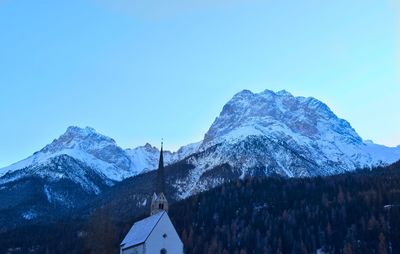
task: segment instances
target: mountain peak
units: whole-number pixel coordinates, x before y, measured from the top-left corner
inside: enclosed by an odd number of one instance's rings
[[[255,94],[249,90],[245,89],[237,93],[232,97],[235,98],[245,98],[251,96],[252,96]]]
[[[280,96],[289,96],[293,97],[293,95],[289,92],[285,90],[281,90],[275,93]]]
[[[262,92],[258,94],[260,95],[265,96],[274,96],[278,95],[273,91],[268,89],[266,89]]]
[[[76,126],[69,126],[64,134],[70,135],[87,136],[94,133],[97,133],[95,129],[91,127],[86,126],[88,127],[83,128]]]
[[[294,96],[286,90],[275,92],[267,89],[260,93],[253,93],[248,90],[244,90],[236,95],[224,106],[222,111],[205,136],[202,147],[222,142],[225,140],[237,139],[241,136],[256,135],[264,135],[274,138],[281,139],[283,134],[287,139],[289,137],[314,140],[323,139],[327,142],[335,142],[339,139],[345,139],[349,142],[362,143],[361,139],[348,122],[337,117],[329,108],[326,104],[312,97],[307,98],[298,96]]]
[[[233,100],[240,99],[247,99],[261,96],[262,97],[267,98],[286,97],[294,97],[291,93],[285,90],[281,90],[277,92],[275,92],[272,90],[266,89],[263,91],[259,93],[253,93],[252,91],[246,89],[234,95],[235,96],[231,99]]]
[[[113,139],[106,136],[98,132],[93,128],[88,126],[84,128],[83,128],[76,126],[69,126],[64,134],[61,135],[60,138],[65,137],[79,138],[83,139],[90,138],[105,140],[114,143],[116,142]]]
[[[281,90],[277,92],[274,91],[269,89],[265,89],[265,90],[257,94],[258,96],[269,97],[273,97],[271,98],[278,97],[289,97],[287,96],[293,97],[293,95],[289,92],[285,90]]]
[[[65,133],[48,145],[44,147],[41,151],[44,152],[51,152],[60,151],[64,149],[71,149],[96,150],[102,147],[105,147],[109,145],[115,146],[116,145],[115,141],[111,138],[103,135],[97,132],[94,128],[88,127],[83,128],[75,126],[71,126],[67,128]]]

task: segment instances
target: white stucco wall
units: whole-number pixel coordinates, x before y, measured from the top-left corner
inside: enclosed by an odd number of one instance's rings
[[[168,254],[183,254],[183,244],[180,239],[167,213],[165,213],[160,220],[157,225],[147,239],[144,246],[147,254],[159,254],[162,249],[166,249]],[[165,233],[167,236],[165,239],[163,236]]]

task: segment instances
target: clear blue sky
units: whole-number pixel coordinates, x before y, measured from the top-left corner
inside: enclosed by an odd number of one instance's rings
[[[114,138],[121,147],[132,147],[149,142],[157,145],[163,136],[168,149],[176,149],[181,145],[200,140],[223,106],[235,93],[243,89],[259,92],[265,89],[279,90],[285,89],[296,95],[313,96],[327,103],[339,117],[346,118],[363,138],[391,146],[400,144],[400,30],[399,4],[396,0],[276,1],[226,0],[216,1],[206,0],[180,1],[92,0],[45,1],[41,0],[0,0],[0,168],[30,155],[63,133],[69,125],[92,126],[100,132]]]

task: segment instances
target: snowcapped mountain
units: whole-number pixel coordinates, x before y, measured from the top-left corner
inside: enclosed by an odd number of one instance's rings
[[[61,156],[68,156],[84,163],[98,172],[102,178],[113,181],[120,180],[125,176],[133,175],[131,174],[133,166],[125,151],[116,145],[114,140],[98,133],[93,129],[88,127],[84,129],[76,127],[69,127],[65,133],[48,145],[28,158],[0,170],[0,175],[8,174],[26,168],[39,168],[51,162],[53,158]],[[53,172],[44,172],[39,170],[39,174],[51,176]]]
[[[69,127],[66,132],[39,151],[25,159],[0,170],[0,226],[0,232],[3,227],[9,228],[14,227],[26,222],[36,221],[44,221],[50,218],[56,218],[64,215],[73,210],[88,204],[94,197],[98,196],[111,186],[125,179],[157,168],[160,150],[148,144],[132,149],[121,149],[114,140],[97,132],[92,128]],[[182,159],[198,148],[199,144],[190,144],[173,153],[166,151],[164,157],[166,165]]]
[[[336,174],[360,168],[388,164],[400,159],[400,147],[392,148],[375,144],[370,141],[363,141],[347,121],[339,118],[323,102],[311,97],[296,97],[285,91],[275,92],[268,90],[258,93],[245,90],[235,95],[223,108],[222,111],[205,135],[203,141],[182,147],[175,153],[164,151],[164,160],[166,165],[171,165],[166,169],[167,182],[170,187],[169,194],[177,200],[216,186],[226,181],[251,176],[279,175],[289,177],[300,177]],[[83,196],[89,197],[97,195],[104,189],[131,176],[136,176],[126,188],[139,193],[137,203],[142,204],[151,188],[155,172],[144,173],[158,167],[159,150],[149,144],[131,149],[121,149],[113,139],[98,133],[92,128],[69,127],[65,133],[48,145],[28,158],[0,170],[0,200],[14,198],[12,202],[15,206],[8,205],[5,209],[12,207],[25,207],[24,214],[49,215],[42,211],[49,204],[66,207],[78,206]],[[44,205],[37,208],[32,208],[32,196],[17,197],[26,190],[34,190]]]
[[[244,90],[236,95],[227,103],[206,134],[197,154],[189,157],[186,162],[194,167],[186,179],[182,179],[175,185],[182,198],[219,184],[226,180],[224,175],[217,177],[213,169],[222,165],[228,166],[230,170],[240,177],[259,175],[271,175],[276,174],[289,177],[298,177],[335,174],[361,168],[392,163],[400,159],[400,149],[387,147],[369,142],[364,142],[347,121],[339,118],[323,102],[311,97],[295,97],[286,91],[274,92],[269,90],[259,93]],[[206,177],[208,173],[212,177]]]
[[[382,163],[392,163],[400,158],[399,150],[395,148],[390,148],[369,142],[364,142],[347,121],[339,118],[331,111],[327,105],[312,97],[296,97],[285,91],[275,92],[268,90],[257,94],[244,90],[233,97],[224,107],[220,115],[205,135],[201,148],[205,149],[216,144],[234,144],[251,136],[267,137],[273,141],[283,143],[304,157],[314,161],[320,168],[332,163],[344,170],[351,170],[356,168],[373,166]],[[299,175],[294,172],[294,176]]]
[[[86,175],[95,175],[100,179],[102,184],[109,186],[116,182],[143,172],[157,168],[159,155],[159,150],[149,144],[132,149],[123,149],[119,147],[113,139],[98,133],[91,127],[81,128],[72,126],[68,128],[66,132],[53,142],[31,156],[21,161],[4,168],[0,170],[0,185],[12,181],[28,176],[30,177],[35,176],[56,181],[67,178],[81,185],[85,190],[99,193],[100,189],[98,185],[86,178]],[[196,145],[190,145],[186,147],[182,147],[177,153],[166,152],[165,161],[167,165],[184,157],[193,150]],[[59,161],[62,157],[64,164],[53,167],[54,163]],[[75,166],[76,162],[84,166],[83,169]],[[65,158],[71,158],[74,160],[69,160]]]
[[[130,158],[133,164],[133,171],[136,172],[143,173],[152,170],[156,169],[158,166],[160,152],[159,149],[147,143],[145,146],[141,146],[133,149],[129,149],[125,150],[127,154]],[[166,165],[179,161],[192,154],[196,152],[201,143],[198,142],[181,147],[177,152],[164,151],[164,161]]]

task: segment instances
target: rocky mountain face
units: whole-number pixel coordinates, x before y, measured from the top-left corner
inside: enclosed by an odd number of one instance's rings
[[[322,175],[330,175],[367,167],[390,164],[400,159],[400,149],[387,147],[363,141],[347,121],[339,118],[331,111],[327,105],[312,97],[296,97],[285,91],[275,92],[269,90],[259,93],[244,90],[236,95],[227,103],[206,134],[196,154],[184,160],[193,167],[188,177],[175,184],[181,199],[219,184],[225,181],[224,174],[217,177],[211,173],[216,166],[226,165],[231,168],[231,172],[242,178],[247,176],[268,175],[279,175],[287,177],[302,177]]]
[[[159,150],[149,144],[132,149],[123,149],[119,147],[113,139],[98,133],[91,127],[81,128],[72,126],[68,128],[66,132],[53,142],[31,156],[21,161],[0,170],[0,185],[10,181],[14,181],[26,176],[35,176],[55,181],[66,178],[71,180],[81,185],[81,187],[89,192],[100,193],[100,188],[92,181],[87,178],[86,175],[95,175],[99,178],[103,185],[110,186],[117,182],[140,173],[157,168],[159,155]],[[165,152],[165,162],[168,164],[179,160],[192,150],[190,146],[181,148],[177,153]],[[81,173],[74,165],[70,165],[71,161],[77,161],[86,167]],[[62,161],[59,168],[51,167],[56,162]],[[87,172],[88,168],[92,172]],[[71,158],[71,160],[64,159]]]
[[[25,159],[0,170],[0,202],[4,205],[0,205],[0,224],[4,227],[11,228],[21,224],[21,220],[28,223],[32,221],[38,222],[49,218],[63,216],[74,210],[81,208],[94,198],[117,183],[124,179],[158,168],[159,150],[149,144],[131,149],[124,150],[118,146],[114,140],[97,132],[92,128],[69,127],[65,133],[44,148]],[[183,147],[174,153],[165,151],[165,163],[168,165],[185,157],[199,145],[193,144]]]
[[[152,156],[157,155],[157,149],[147,145],[143,147],[139,147],[132,150],[124,150],[117,145],[114,140],[98,133],[90,127],[82,128],[72,126],[68,128],[66,132],[50,144],[26,159],[0,170],[0,176],[4,175],[11,172],[18,171],[24,168],[35,168],[40,167],[49,163],[51,159],[63,155],[71,157],[84,163],[95,170],[103,179],[110,181],[119,181],[125,178],[139,173],[143,170],[152,165],[149,161],[152,162]],[[41,170],[40,174],[50,174],[52,173]]]
[[[251,176],[279,175],[286,177],[303,177],[335,174],[366,167],[389,164],[400,159],[400,147],[391,148],[363,141],[347,121],[339,118],[323,103],[312,97],[296,97],[285,91],[275,92],[267,90],[258,94],[245,90],[235,95],[223,108],[222,111],[205,135],[203,141],[185,146],[175,152],[164,152],[165,163],[170,166],[166,168],[166,181],[168,186],[168,196],[173,200],[183,199],[194,194],[214,187],[226,181]],[[150,171],[158,166],[159,150],[149,144],[132,149],[122,149],[110,138],[100,134],[91,128],[69,127],[65,133],[41,150],[26,159],[0,170],[0,200],[9,202],[8,207],[0,207],[0,214],[13,214],[27,221],[52,213],[61,207],[73,209],[87,204],[86,200],[96,197],[112,202],[113,197],[121,192],[126,193],[134,206],[140,210],[147,206],[147,197],[153,191],[152,184],[155,172]],[[16,196],[35,185],[35,196],[24,195]],[[112,185],[117,185],[104,194]],[[55,210],[45,210],[53,206]]]
[[[387,147],[363,141],[347,121],[339,118],[323,103],[314,98],[296,97],[285,91],[275,93],[268,90],[257,94],[246,90],[237,94],[227,103],[206,134],[203,141],[197,145],[193,152],[178,163],[174,163],[166,168],[166,181],[169,186],[168,195],[171,200],[179,200],[219,185],[227,181],[250,176],[260,176],[279,175],[285,177],[305,177],[323,175],[331,175],[354,170],[358,168],[368,168],[380,165],[387,165],[400,159],[400,149]],[[134,200],[135,208],[129,208],[142,210],[144,202],[153,190],[155,171],[135,177],[124,183],[126,196]],[[111,202],[111,197],[120,194],[120,190],[113,189],[107,203]],[[141,182],[146,182],[146,188]]]

